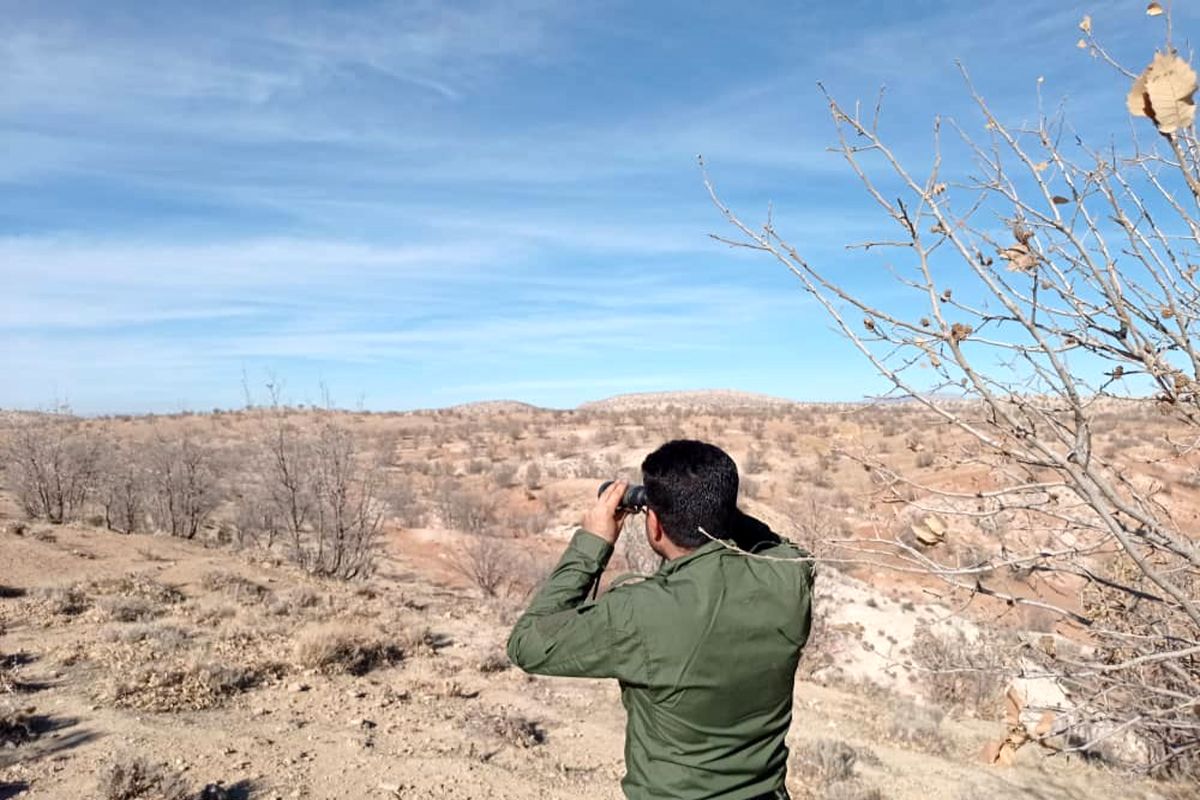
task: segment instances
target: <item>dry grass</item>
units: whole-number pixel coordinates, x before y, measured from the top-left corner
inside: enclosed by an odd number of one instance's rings
[[[1005,683],[1011,674],[1012,644],[997,632],[980,632],[976,638],[969,638],[960,630],[937,632],[925,626],[918,626],[910,652],[914,663],[921,668],[922,680],[929,696],[944,706],[985,719],[994,719],[1000,713]]]
[[[119,597],[101,598],[96,605],[101,618],[109,621],[126,623],[147,621],[162,614],[160,607],[143,597]]]
[[[294,652],[296,662],[301,666],[317,670],[326,674],[345,674],[361,676],[377,668],[400,662],[406,656],[406,649],[403,644],[383,637],[366,629],[348,629],[344,627],[325,626],[301,633]]]
[[[104,596],[113,596],[142,599],[152,603],[170,605],[181,602],[184,598],[184,594],[175,587],[167,585],[143,573],[132,573],[120,577],[92,582],[85,588],[93,594]]]
[[[206,573],[200,580],[200,584],[204,589],[222,594],[240,604],[256,604],[265,602],[272,594],[268,588],[232,572],[224,570],[217,570]]]
[[[110,631],[105,635],[108,640],[130,645],[142,644],[148,646],[156,653],[168,653],[177,651],[186,647],[192,636],[188,630],[175,625],[155,623],[148,624],[136,624]]]
[[[54,616],[74,617],[90,609],[92,601],[81,586],[42,587],[33,594],[37,608],[44,613]]]
[[[801,743],[794,750],[789,765],[789,771],[794,781],[797,800],[884,800],[879,790],[864,783],[856,774],[856,766],[860,761],[878,763],[878,758],[871,751],[855,747],[841,740],[829,739],[820,739]]]
[[[189,800],[193,797],[181,775],[164,764],[154,764],[142,757],[122,758],[110,765],[101,776],[97,787],[98,795],[102,800]]]
[[[482,658],[477,666],[479,672],[486,674],[490,674],[504,671],[511,667],[511,663],[506,653],[502,650],[497,648],[491,651]]]
[[[285,671],[277,665],[248,666],[227,664],[209,661],[194,661],[189,663],[154,663],[135,667],[115,680],[111,693],[112,702],[119,707],[159,712],[173,712],[189,710],[201,710],[220,706],[231,697],[259,685],[269,677],[279,677]]]
[[[464,721],[466,726],[489,738],[497,739],[507,744],[526,749],[544,744],[547,739],[547,733],[538,722],[506,709],[489,711],[475,710],[466,716]]]
[[[945,751],[947,742],[941,730],[944,714],[940,709],[927,705],[919,705],[910,700],[896,700],[893,704],[892,718],[888,727],[883,733],[887,740],[908,748],[931,753],[940,753]]]

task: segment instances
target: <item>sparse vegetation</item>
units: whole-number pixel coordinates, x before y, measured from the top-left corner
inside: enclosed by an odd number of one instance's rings
[[[313,629],[302,633],[295,647],[295,658],[299,665],[329,674],[345,674],[361,676],[375,669],[400,662],[407,655],[402,644],[365,629],[351,629],[330,626]]]
[[[5,702],[0,702],[0,749],[7,748],[14,748],[33,740],[37,735],[31,709],[25,708],[20,708]]]
[[[97,789],[101,800],[194,800],[181,774],[164,764],[153,763],[143,757],[122,757],[110,764],[101,775]]]
[[[818,739],[803,742],[794,750],[789,766],[789,771],[798,786],[798,798],[850,800],[883,800],[879,789],[868,786],[856,776],[855,766],[861,760],[877,760],[873,754],[836,739]]]
[[[183,661],[169,660],[138,664],[114,678],[110,697],[116,706],[147,711],[166,712],[209,709],[219,706],[229,698],[260,684],[267,677],[277,677],[285,671],[280,665],[248,666],[201,660]]]
[[[0,443],[0,454],[5,465],[8,481],[17,500],[30,517],[59,524],[76,519],[81,515],[96,475],[100,444],[93,432],[79,419],[71,415],[69,409],[62,408],[50,413],[33,414],[9,424]]]

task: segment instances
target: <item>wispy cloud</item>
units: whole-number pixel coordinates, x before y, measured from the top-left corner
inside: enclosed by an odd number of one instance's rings
[[[0,405],[31,404],[62,390],[97,408],[174,404],[181,398],[226,398],[242,368],[276,367],[304,378],[337,376],[353,395],[361,386],[396,404],[423,404],[491,390],[580,398],[601,388],[718,384],[760,373],[785,385],[799,359],[821,362],[836,346],[781,267],[706,238],[725,227],[703,191],[694,156],[703,152],[725,197],[752,220],[773,203],[776,225],[804,252],[882,294],[841,245],[874,237],[881,224],[838,159],[825,150],[833,137],[817,79],[843,98],[872,97],[880,82],[892,87],[884,125],[900,152],[927,160],[932,115],[971,113],[950,61],[960,56],[1003,109],[1031,114],[1034,77],[1085,100],[1084,114],[1096,119],[1103,104],[1079,75],[1100,69],[1074,48],[1076,17],[1129,15],[1125,4],[979,2],[776,4],[757,14],[702,4],[566,4],[543,0],[368,0],[352,3],[165,3],[121,13],[114,5],[71,1],[13,4],[0,37],[0,149],[0,369],[8,380]],[[1119,29],[1118,48],[1138,38]]]

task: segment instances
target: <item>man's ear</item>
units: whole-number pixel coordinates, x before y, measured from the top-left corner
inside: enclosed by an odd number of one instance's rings
[[[658,516],[653,509],[647,509],[647,529],[653,541],[659,541],[665,536],[665,532],[662,526]]]

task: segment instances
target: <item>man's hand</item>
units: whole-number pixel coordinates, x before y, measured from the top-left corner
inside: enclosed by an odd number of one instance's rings
[[[619,537],[626,512],[617,510],[628,486],[625,480],[616,480],[600,495],[595,505],[584,514],[581,524],[582,528],[602,538],[610,544],[614,545]]]

